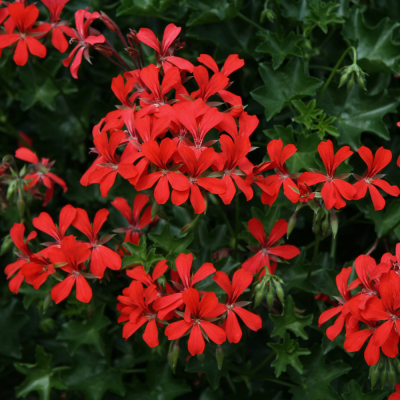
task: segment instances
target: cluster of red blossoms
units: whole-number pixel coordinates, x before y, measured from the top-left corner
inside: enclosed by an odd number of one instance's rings
[[[337,316],[335,323],[325,332],[330,340],[334,340],[340,333],[345,325],[346,337],[343,347],[349,352],[358,352],[369,338],[369,341],[364,352],[364,356],[368,365],[375,365],[380,359],[380,350],[388,357],[393,358],[398,355],[398,349],[400,326],[400,277],[399,273],[400,253],[400,242],[396,247],[396,254],[384,253],[379,264],[369,255],[361,255],[355,261],[355,268],[358,278],[348,285],[348,280],[352,272],[352,267],[343,268],[336,280],[338,289],[342,297],[337,298],[337,306],[322,313],[319,319],[319,325],[323,324],[335,316]]]

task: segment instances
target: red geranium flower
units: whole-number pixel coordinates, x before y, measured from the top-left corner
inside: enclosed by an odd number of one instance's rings
[[[319,143],[318,151],[326,169],[326,174],[317,170],[314,172],[305,172],[300,175],[297,182],[304,183],[311,186],[315,184],[325,182],[321,191],[321,195],[325,203],[326,208],[330,209],[333,207],[339,209],[345,206],[346,204],[342,197],[351,201],[356,193],[356,189],[349,183],[343,180],[351,174],[344,174],[336,176],[336,170],[339,165],[354,153],[350,150],[349,146],[345,146],[338,150],[339,151],[334,155],[333,145],[330,139],[329,141]]]
[[[84,209],[76,208],[76,216],[72,224],[76,228],[84,234],[89,239],[90,243],[89,247],[92,251],[90,266],[91,273],[102,279],[107,267],[113,270],[120,270],[122,262],[120,255],[103,245],[113,237],[111,236],[107,236],[102,239],[98,240],[98,234],[102,226],[107,219],[109,212],[107,209],[102,209],[97,212],[94,219],[93,225],[90,224],[89,218],[87,213]]]
[[[296,246],[290,245],[284,245],[272,246],[287,233],[288,223],[282,219],[277,221],[272,229],[267,240],[266,237],[263,225],[258,219],[252,218],[248,223],[248,228],[253,236],[255,237],[260,244],[260,247],[249,247],[250,250],[257,252],[256,254],[242,264],[242,268],[254,274],[256,274],[262,267],[267,266],[272,275],[275,271],[270,264],[270,260],[279,262],[279,258],[290,259],[300,254],[300,250]]]
[[[155,265],[152,275],[146,273],[143,266],[138,266],[126,271],[126,274],[131,278],[140,282],[148,287],[153,285],[156,286],[158,294],[161,294],[161,289],[157,283],[157,279],[161,277],[165,273],[168,268],[167,261],[165,260],[161,260]]]
[[[37,38],[45,35],[46,31],[43,32],[40,27],[33,29],[32,28],[39,15],[39,9],[33,4],[26,7],[21,3],[12,3],[8,5],[8,10],[12,23],[5,24],[7,32],[6,34],[0,36],[0,49],[7,47],[16,42],[18,42],[13,58],[16,64],[22,66],[27,63],[29,54],[28,52],[41,58],[45,57],[47,52],[46,48]],[[19,33],[14,33],[15,26],[18,28]]]
[[[389,164],[392,158],[392,154],[390,150],[387,150],[381,147],[377,150],[374,157],[370,149],[364,146],[362,146],[358,151],[361,157],[367,165],[368,168],[362,177],[358,175],[354,175],[358,181],[354,185],[357,191],[352,200],[357,200],[365,197],[368,188],[374,207],[376,211],[383,209],[386,203],[384,199],[375,186],[379,187],[387,193],[393,196],[399,196],[400,192],[399,188],[396,186],[391,186],[389,183],[382,179],[383,175],[377,175],[381,170]]]
[[[76,283],[76,299],[84,303],[89,303],[92,297],[92,290],[90,286],[83,275],[85,268],[84,262],[87,261],[91,254],[90,245],[87,243],[77,242],[74,236],[71,235],[66,237],[62,240],[60,248],[54,248],[54,258],[56,258],[59,263],[68,263],[60,268],[69,274],[64,280],[53,287],[51,291],[51,297],[57,304],[66,298],[70,294],[75,283]]]
[[[396,383],[395,382],[395,386],[396,392],[391,394],[388,399],[389,400],[400,400],[400,384]]]
[[[31,181],[28,182],[29,187],[32,188],[39,182],[43,182],[44,186],[47,188],[43,205],[46,206],[52,198],[54,190],[54,183],[55,183],[61,186],[64,192],[68,190],[66,183],[60,178],[51,172],[50,173],[50,168],[53,166],[55,161],[50,162],[48,158],[41,158],[40,162],[36,154],[27,148],[21,147],[15,151],[15,157],[33,164],[35,172],[28,173],[24,178]]]
[[[174,322],[167,326],[165,333],[169,340],[175,340],[181,337],[190,331],[188,345],[188,349],[192,356],[203,353],[205,348],[204,335],[217,344],[222,344],[226,339],[226,334],[222,328],[209,321],[219,316],[225,311],[225,307],[219,304],[215,293],[210,292],[205,294],[200,301],[200,296],[198,290],[191,288],[182,293],[182,300],[186,307],[185,316],[184,320]]]
[[[167,25],[164,32],[162,43],[161,45],[153,32],[147,28],[141,28],[137,34],[137,38],[142,42],[154,49],[157,53],[157,61],[158,65],[163,67],[164,71],[166,72],[173,66],[175,66],[182,70],[185,70],[189,72],[193,72],[193,64],[182,58],[174,56],[174,53],[177,49],[182,48],[183,43],[179,43],[175,40],[181,31],[181,28],[176,26],[172,23]]]
[[[236,314],[239,316],[248,328],[254,331],[261,329],[262,325],[262,321],[259,316],[242,308],[250,303],[247,302],[237,302],[238,297],[249,287],[253,280],[253,275],[243,269],[239,269],[234,274],[231,283],[226,273],[222,271],[217,271],[213,279],[227,294],[225,304],[227,316],[223,326],[227,337],[228,341],[232,343],[238,343],[242,336],[242,331],[237,319]]]
[[[136,245],[138,244],[142,233],[141,230],[151,223],[151,216],[152,206],[148,206],[140,217],[141,212],[150,199],[147,195],[137,194],[134,200],[132,210],[128,203],[124,198],[118,197],[111,203],[115,208],[121,212],[121,213],[129,223],[129,227],[125,228],[119,228],[113,231],[119,233],[126,232],[124,241],[132,243]]]

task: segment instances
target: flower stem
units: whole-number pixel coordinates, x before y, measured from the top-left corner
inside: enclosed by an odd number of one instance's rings
[[[318,255],[319,248],[319,244],[321,239],[317,234],[316,239],[314,245],[314,249],[313,256],[310,268],[308,272],[307,279],[311,276],[312,271],[315,265],[316,260]]]
[[[240,18],[249,24],[255,27],[255,28],[264,32],[267,32],[267,30],[247,17],[241,13],[240,12],[236,15]]]
[[[256,373],[266,365],[270,360],[273,356],[274,354],[272,351],[260,364],[251,371],[250,372],[251,375],[254,375]]]
[[[352,46],[348,48],[347,48],[335,66],[324,85],[320,93],[317,98],[317,104],[318,104],[323,94],[329,85],[337,71],[344,59],[350,50],[353,50],[354,56],[355,58],[356,56],[356,50]]]

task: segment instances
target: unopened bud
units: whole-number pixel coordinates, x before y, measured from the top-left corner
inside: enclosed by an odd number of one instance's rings
[[[101,44],[97,44],[93,47],[95,47],[96,51],[100,52],[102,54],[107,56],[111,56],[113,53],[110,49]]]
[[[336,238],[336,237],[338,230],[338,218],[334,210],[331,210],[331,218],[330,220],[333,237]]]
[[[178,339],[170,343],[168,355],[168,362],[170,366],[172,371],[175,373],[178,359],[180,350],[179,343]]]
[[[377,381],[379,377],[379,368],[378,363],[376,364],[371,366],[370,369],[369,373],[369,377],[371,381],[371,387],[373,388],[377,382]]]
[[[284,291],[282,287],[282,286],[279,281],[275,280],[274,279],[275,290],[276,288],[276,293],[278,298],[281,302],[283,305],[284,301]]]
[[[264,297],[265,286],[265,282],[263,281],[262,281],[256,285],[255,289],[254,304],[254,308],[258,306],[260,304]]]
[[[130,30],[130,33],[128,34],[127,35],[128,40],[131,40],[134,44],[138,45],[140,44],[140,40],[137,37],[137,32],[134,30]]]
[[[293,230],[296,224],[296,213],[297,212],[293,213],[289,220],[288,225],[287,234],[287,238],[289,238],[289,236]]]
[[[17,201],[17,206],[21,219],[24,215],[25,211],[25,201],[21,198],[20,197]]]
[[[381,374],[381,386],[382,390],[385,385],[387,377],[388,370],[387,367],[386,362],[383,362],[382,364],[383,366]]]
[[[222,345],[218,345],[216,349],[216,353],[217,365],[219,370],[222,370],[224,355],[223,350],[221,346]]]
[[[114,32],[118,32],[119,30],[119,29],[115,22],[106,14],[102,11],[100,11],[101,16],[99,17],[108,28],[109,29]]]
[[[353,73],[348,81],[347,85],[347,89],[349,92],[352,88],[354,84],[354,78]]]
[[[274,286],[271,284],[270,284],[268,289],[267,296],[267,301],[269,308],[272,308],[273,306],[275,294]]]
[[[396,382],[396,373],[391,359],[388,359],[388,373],[387,371],[388,376],[388,380],[391,387],[394,387]]]
[[[366,91],[365,82],[364,78],[363,78],[362,74],[359,74],[357,78],[357,82],[360,87],[364,90]]]
[[[324,237],[328,236],[330,228],[329,219],[327,214],[326,216],[322,222],[321,226],[322,232],[322,237]]]

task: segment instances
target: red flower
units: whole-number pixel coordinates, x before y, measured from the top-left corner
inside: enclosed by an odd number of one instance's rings
[[[16,273],[16,275],[11,279],[9,283],[9,287],[10,291],[14,293],[18,293],[20,287],[24,279],[24,277],[20,270],[25,263],[30,262],[30,257],[33,253],[28,246],[28,242],[37,237],[37,233],[35,231],[31,232],[28,236],[24,242],[24,237],[25,227],[23,223],[20,223],[15,223],[10,231],[10,235],[13,242],[19,251],[16,253],[18,258],[16,262],[10,264],[5,267],[5,273],[8,280]]]
[[[94,144],[100,156],[95,161],[92,166],[82,178],[80,183],[83,185],[98,183],[100,184],[100,190],[103,197],[107,196],[110,189],[114,183],[118,173],[124,178],[129,180],[136,177],[137,171],[133,163],[139,157],[137,150],[134,146],[127,146],[121,156],[115,153],[125,135],[123,131],[113,132],[109,140],[108,137],[107,132],[104,131],[94,137]]]
[[[49,9],[50,13],[50,23],[42,23],[38,26],[47,33],[52,31],[52,37],[51,41],[54,47],[62,53],[64,53],[68,48],[68,40],[65,38],[64,33],[71,37],[75,36],[73,29],[68,26],[69,22],[60,20],[60,15],[65,5],[69,0],[42,0],[43,4]]]
[[[152,206],[148,206],[140,218],[140,215],[143,209],[150,199],[147,195],[137,194],[134,200],[133,204],[133,208],[131,209],[128,203],[124,198],[118,197],[111,203],[115,208],[121,212],[121,213],[129,223],[129,227],[125,228],[119,228],[113,231],[119,233],[126,232],[124,241],[132,243],[136,245],[139,243],[140,238],[142,229],[151,223],[151,214]]]
[[[156,321],[156,314],[151,305],[157,296],[156,286],[152,285],[143,290],[142,282],[133,281],[128,288],[123,290],[123,295],[117,297],[120,303],[118,304],[117,309],[121,311],[121,315],[118,319],[118,322],[129,321],[124,325],[122,335],[126,340],[143,325],[147,323],[146,328],[142,337],[149,347],[155,347],[159,345],[158,332]]]
[[[251,143],[247,137],[240,136],[236,137],[234,141],[227,135],[221,135],[219,140],[221,147],[222,153],[218,153],[215,157],[214,164],[217,169],[223,171],[224,174],[222,179],[226,187],[226,192],[220,196],[224,204],[230,204],[236,192],[235,183],[241,191],[245,194],[247,201],[251,200],[253,196],[253,191],[251,187],[242,177],[244,174],[236,167],[246,169],[248,161],[246,157],[251,148]]]
[[[258,253],[242,264],[242,268],[254,274],[256,274],[259,270],[265,266],[267,266],[271,275],[276,271],[271,269],[270,260],[280,262],[279,258],[290,259],[300,254],[300,250],[296,247],[292,245],[284,245],[272,246],[287,233],[288,223],[282,219],[277,221],[272,229],[267,240],[262,223],[257,218],[252,218],[248,223],[248,228],[253,236],[255,237],[260,244],[260,247],[249,247],[250,250],[257,252]]]
[[[104,43],[106,39],[103,35],[97,35],[98,32],[93,30],[90,26],[92,22],[101,16],[98,12],[91,13],[85,10],[78,10],[75,14],[76,29],[73,30],[73,40],[78,42],[77,46],[72,51],[67,58],[63,60],[63,66],[68,67],[74,57],[74,60],[71,65],[70,68],[71,75],[76,79],[78,79],[78,70],[82,60],[82,55],[84,55],[87,61],[91,64],[89,53],[89,48],[95,44]]]
[[[221,130],[227,132],[234,140],[238,136],[250,137],[257,127],[259,123],[257,116],[251,116],[246,112],[242,111],[238,120],[239,124],[238,126],[236,122],[232,115],[225,113],[224,118],[218,126],[217,128]]]
[[[337,167],[345,160],[354,153],[350,150],[349,146],[343,146],[335,155],[332,142],[329,139],[328,141],[319,143],[318,151],[326,169],[326,174],[320,171],[302,173],[297,182],[304,183],[311,186],[315,184],[325,182],[321,191],[321,195],[325,203],[326,208],[330,209],[333,207],[339,209],[345,206],[346,204],[342,197],[351,201],[356,193],[356,189],[349,183],[343,180],[349,176],[349,174],[335,175]]]
[[[109,212],[107,209],[102,209],[97,212],[94,219],[93,226],[90,223],[87,212],[84,209],[76,208],[76,216],[72,224],[88,238],[90,242],[90,246],[92,250],[90,265],[91,273],[102,279],[105,271],[107,267],[113,270],[119,270],[121,267],[121,257],[116,252],[103,245],[112,238],[107,236],[100,240],[98,238],[98,234],[102,226],[107,219]]]
[[[181,191],[173,190],[171,198],[173,204],[180,205],[187,201],[190,192],[190,201],[194,209],[195,214],[200,214],[204,212],[206,205],[203,196],[199,187],[203,188],[212,193],[220,195],[226,192],[226,187],[223,181],[219,179],[211,177],[202,177],[201,175],[210,167],[214,160],[215,152],[213,148],[209,148],[203,151],[197,159],[193,148],[186,147],[182,147],[178,150],[183,161],[183,165],[188,171],[189,176],[190,188],[185,191]]]
[[[161,277],[165,273],[168,268],[167,261],[165,260],[160,260],[154,268],[152,275],[146,273],[143,266],[138,266],[126,271],[126,274],[131,278],[135,280],[140,282],[148,287],[153,285],[157,287],[158,293],[162,293],[161,292],[160,288],[156,280]]]
[[[245,63],[241,58],[240,60],[238,54],[233,54],[229,55],[220,71],[217,64],[214,59],[210,56],[206,54],[202,54],[196,59],[201,63],[205,65],[209,68],[216,74],[220,72],[222,73],[227,77],[232,73],[237,70],[243,67]]]
[[[68,264],[60,268],[69,274],[64,280],[53,287],[51,291],[51,297],[57,304],[66,298],[70,294],[75,282],[76,284],[76,299],[84,303],[89,303],[92,297],[92,290],[83,275],[85,267],[83,263],[88,260],[91,254],[90,247],[87,243],[77,242],[73,235],[71,235],[64,238],[61,243],[61,247],[53,249],[57,259],[57,262],[65,262]]]
[[[392,158],[392,154],[390,150],[387,150],[381,147],[377,150],[374,157],[370,149],[364,146],[362,146],[358,151],[361,157],[367,165],[368,169],[363,176],[354,175],[358,182],[354,183],[354,187],[357,191],[352,200],[357,200],[365,197],[368,188],[376,211],[383,209],[386,203],[384,199],[375,186],[379,187],[387,193],[393,196],[399,196],[400,192],[399,188],[396,186],[391,186],[389,183],[382,179],[383,175],[377,175],[381,170],[389,164]]]
[[[223,73],[219,72],[215,73],[210,80],[208,72],[206,68],[202,66],[198,66],[193,68],[193,76],[199,86],[198,90],[191,93],[190,97],[201,99],[205,102],[213,95],[221,90],[226,88],[229,83],[229,79]]]
[[[303,203],[305,203],[314,199],[315,195],[307,184],[298,182],[297,186],[299,190],[299,198],[298,200]]]
[[[168,69],[163,78],[161,86],[159,82],[159,74],[160,70],[153,64],[150,65],[140,70],[140,78],[152,94],[147,93],[146,91],[142,92],[140,98],[142,106],[150,105],[161,106],[168,104],[174,103],[176,100],[169,101],[166,96],[173,88],[181,83],[181,79],[179,69],[175,67],[172,67]]]
[[[161,141],[160,146],[155,140],[150,140],[142,145],[142,152],[147,159],[148,159],[160,169],[159,171],[152,173],[148,175],[144,175],[140,178],[135,187],[139,191],[148,189],[154,185],[157,182],[154,192],[154,197],[158,204],[166,204],[170,194],[169,183],[174,190],[183,191],[190,189],[190,184],[188,179],[183,175],[169,169],[168,165],[171,161],[177,147],[177,143],[168,138],[166,138]]]
[[[46,57],[46,47],[35,37],[42,37],[47,33],[38,28],[32,29],[32,27],[36,21],[39,15],[39,9],[33,4],[26,7],[21,3],[12,3],[8,5],[8,11],[13,23],[6,24],[7,33],[0,36],[0,50],[18,41],[13,58],[16,64],[22,66],[27,63],[29,54],[28,51],[32,54],[42,58]],[[16,26],[18,29],[19,33],[13,33]]]
[[[211,292],[204,295],[200,301],[199,291],[189,287],[182,295],[183,302],[186,306],[185,316],[184,320],[174,322],[167,326],[165,333],[169,340],[175,340],[181,337],[190,331],[188,345],[188,349],[192,356],[204,353],[205,345],[203,335],[207,335],[210,340],[217,344],[222,344],[226,339],[226,335],[223,329],[216,325],[212,324],[209,320],[218,317],[225,311],[225,307],[221,307],[215,294]]]
[[[298,203],[299,195],[293,188],[297,189],[297,185],[292,179],[296,178],[299,174],[290,174],[285,163],[285,161],[293,155],[297,151],[296,147],[292,144],[287,145],[283,148],[283,143],[281,139],[273,140],[267,144],[267,151],[271,161],[275,163],[276,174],[266,177],[264,183],[272,188],[274,195],[270,195],[265,192],[262,193],[261,199],[263,204],[267,204],[271,206],[275,201],[278,195],[280,187],[283,185],[285,196],[294,203]]]
[[[194,287],[195,284],[201,281],[210,275],[216,272],[214,266],[210,263],[204,263],[192,277],[190,273],[193,260],[193,256],[191,253],[187,254],[182,253],[176,258],[175,262],[176,268],[182,283],[172,282],[179,292],[177,293],[158,298],[154,303],[154,307],[158,312],[158,316],[162,321],[169,312],[175,310],[183,304],[182,293],[187,290]]]
[[[180,48],[182,48],[183,43],[179,43],[175,40],[181,31],[181,28],[176,26],[172,23],[167,25],[164,32],[163,40],[161,45],[153,32],[147,28],[141,28],[137,34],[137,38],[142,42],[154,49],[157,53],[157,62],[159,66],[162,65],[165,73],[173,66],[175,66],[182,70],[185,70],[189,72],[193,72],[193,64],[182,58],[174,56],[174,52]]]
[[[43,182],[44,186],[47,188],[43,205],[46,206],[52,198],[54,190],[54,183],[55,183],[61,186],[64,192],[68,190],[66,183],[60,178],[51,172],[50,173],[50,168],[54,165],[54,161],[50,162],[49,163],[49,159],[43,158],[39,161],[37,155],[27,148],[21,147],[15,151],[15,157],[22,160],[32,163],[35,170],[35,172],[28,173],[25,177],[26,180],[31,179],[28,183],[29,187],[32,188],[39,182]]]
[[[228,341],[232,343],[238,343],[242,336],[242,331],[237,319],[236,314],[239,316],[248,328],[254,331],[261,329],[262,325],[262,321],[259,316],[242,308],[249,303],[247,302],[237,302],[238,297],[249,287],[253,280],[253,275],[243,269],[239,269],[234,274],[231,283],[226,273],[222,271],[217,271],[213,279],[227,294],[227,298],[225,302],[227,317],[224,323],[224,328]]]
[[[59,218],[59,226],[55,225],[50,215],[46,212],[42,212],[39,217],[33,218],[32,222],[34,227],[39,230],[46,233],[54,238],[57,244],[60,245],[65,236],[65,234],[68,228],[72,223],[76,215],[76,211],[74,207],[70,205],[66,205],[66,206],[62,208]],[[51,242],[49,243],[45,243],[45,245],[50,246],[57,245]]]

